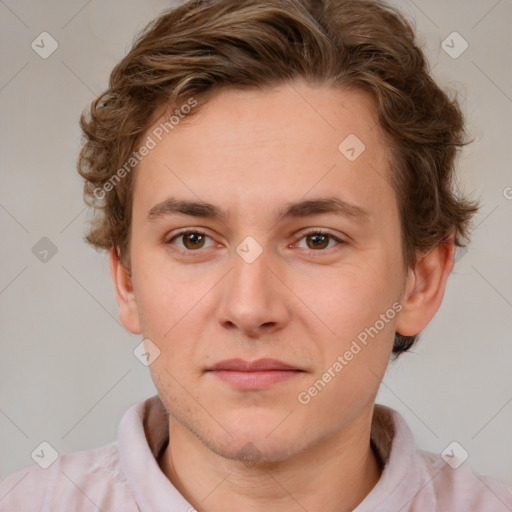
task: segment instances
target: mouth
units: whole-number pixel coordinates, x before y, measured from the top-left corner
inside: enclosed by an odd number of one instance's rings
[[[206,369],[206,372],[223,381],[237,388],[247,390],[252,390],[263,389],[284,381],[294,378],[306,372],[302,369],[275,359],[260,359],[252,362],[239,359],[228,359],[220,362]]]

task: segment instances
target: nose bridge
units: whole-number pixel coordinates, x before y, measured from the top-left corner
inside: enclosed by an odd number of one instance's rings
[[[254,334],[260,329],[267,329],[271,326],[276,328],[283,324],[287,315],[285,304],[282,296],[283,290],[280,290],[275,277],[268,267],[272,268],[272,259],[270,250],[261,248],[255,253],[256,248],[250,240],[241,243],[237,249],[237,253],[233,255],[233,268],[224,284],[222,301],[218,311],[218,320],[222,325],[231,327],[235,326],[244,331]]]
[[[247,258],[240,254],[244,249],[242,243],[237,250],[237,254],[234,258],[233,264],[234,266],[231,278],[235,293],[245,290],[244,296],[261,294],[262,296],[269,292],[268,273],[269,275],[268,265],[270,264],[268,251],[261,251],[261,254],[256,257]]]

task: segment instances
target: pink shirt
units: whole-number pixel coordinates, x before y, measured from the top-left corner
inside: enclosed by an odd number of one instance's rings
[[[120,424],[117,441],[96,449],[76,452],[61,456],[45,470],[36,465],[11,475],[0,484],[0,511],[5,512],[78,512],[99,510],[103,512],[193,512],[194,510],[159,468],[156,458],[168,441],[168,426],[165,408],[157,395],[130,408],[124,415]],[[450,452],[450,466],[440,455],[416,449],[411,431],[400,414],[389,407],[376,404],[372,426],[372,441],[385,465],[380,480],[354,512],[444,511],[451,512],[512,512],[512,490],[497,480],[477,475],[464,463],[456,469]]]

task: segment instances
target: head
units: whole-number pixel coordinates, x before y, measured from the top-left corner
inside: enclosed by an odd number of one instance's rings
[[[86,239],[96,247],[109,250],[121,318],[127,329],[152,341],[161,354],[150,367],[157,389],[171,415],[220,453],[233,457],[248,441],[276,456],[276,445],[291,452],[283,439],[296,439],[321,421],[324,426],[313,435],[301,437],[305,446],[340,429],[372,403],[390,356],[409,350],[440,305],[456,246],[463,246],[477,204],[457,192],[454,173],[457,151],[465,144],[463,116],[455,98],[449,98],[432,79],[410,24],[396,11],[380,2],[360,0],[316,1],[300,0],[220,1],[190,2],[164,13],[144,29],[125,58],[113,70],[108,88],[80,119],[85,138],[79,161],[79,172],[85,179],[85,195],[98,214]],[[218,361],[234,357],[279,359],[300,368],[300,374],[270,390],[239,391],[215,380],[207,369]],[[294,418],[269,439],[261,434],[267,425],[277,424],[293,403],[297,408]],[[201,421],[201,404],[208,404],[215,421]],[[331,404],[343,404],[342,414],[329,416]]]

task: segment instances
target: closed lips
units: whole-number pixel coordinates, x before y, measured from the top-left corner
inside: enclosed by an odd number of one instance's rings
[[[240,359],[230,359],[219,362],[209,368],[205,371],[230,371],[247,372],[270,371],[304,371],[296,367],[278,360],[272,359],[261,359],[251,362]]]

